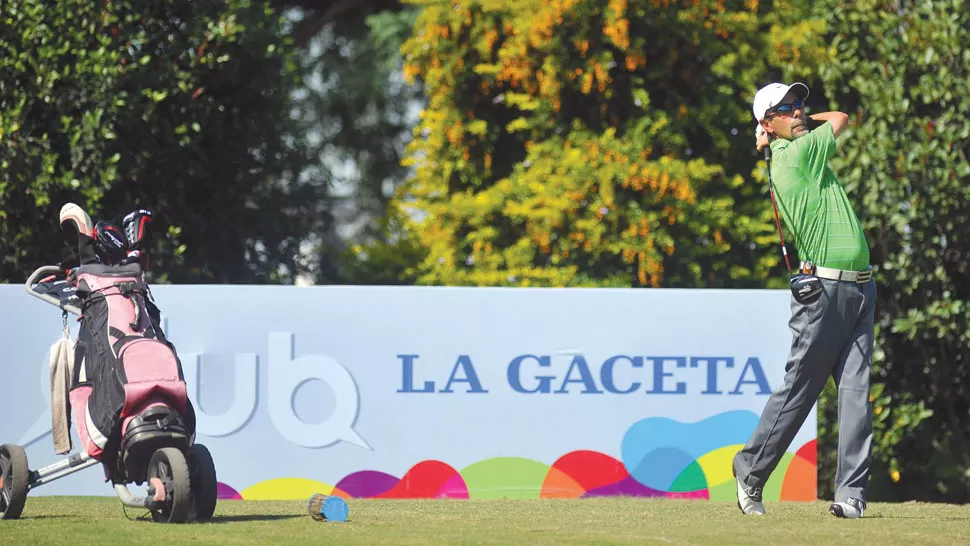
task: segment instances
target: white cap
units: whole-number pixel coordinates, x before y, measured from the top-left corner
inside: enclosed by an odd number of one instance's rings
[[[755,96],[752,109],[754,116],[759,122],[763,120],[766,112],[775,106],[784,102],[786,98],[805,100],[809,94],[809,88],[803,83],[797,82],[790,85],[786,85],[781,83],[772,83],[765,86],[758,91]]]

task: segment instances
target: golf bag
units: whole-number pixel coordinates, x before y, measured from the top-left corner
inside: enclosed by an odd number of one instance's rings
[[[139,209],[125,216],[121,229],[106,221],[95,224],[84,210],[75,203],[65,203],[59,214],[61,228],[77,241],[77,253],[69,252],[59,264],[36,267],[24,283],[25,292],[61,310],[64,330],[50,351],[51,434],[56,454],[68,454],[74,449],[71,433],[72,419],[81,444],[81,452],[32,471],[22,445],[0,444],[0,520],[20,518],[28,491],[100,464],[124,507],[146,509],[156,523],[176,523],[211,520],[220,494],[213,456],[205,446],[195,442],[195,417],[175,348],[166,338],[145,277],[148,264],[151,210]],[[68,317],[79,316],[78,340],[73,343]],[[133,494],[130,485],[145,485],[144,495]]]
[[[151,454],[162,445],[187,450],[194,440],[195,414],[187,395],[182,369],[173,345],[167,341],[159,323],[159,312],[153,302],[140,265],[133,263],[126,265],[85,264],[71,271],[69,281],[76,286],[82,312],[75,351],[70,401],[80,440],[87,453],[104,464],[107,474],[116,480],[126,479],[140,482]]]

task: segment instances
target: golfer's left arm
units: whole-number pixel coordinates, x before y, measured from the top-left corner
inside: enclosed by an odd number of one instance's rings
[[[819,124],[830,122],[832,125],[834,136],[837,137],[841,134],[848,125],[849,121],[849,116],[845,113],[837,111],[831,111],[814,114],[808,117]]]

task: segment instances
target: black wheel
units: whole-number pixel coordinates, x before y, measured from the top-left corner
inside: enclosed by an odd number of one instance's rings
[[[0,520],[9,519],[18,519],[21,515],[26,501],[29,484],[29,472],[26,454],[23,448],[17,445],[0,445]]]
[[[195,444],[189,449],[188,458],[190,471],[191,491],[191,504],[188,519],[196,521],[209,521],[212,517],[217,503],[218,491],[216,469],[210,452],[203,444]]]
[[[151,510],[153,520],[160,523],[184,523],[188,517],[191,501],[190,475],[186,459],[182,452],[175,448],[162,448],[154,452],[149,463],[148,475],[149,481],[153,478],[158,478],[165,487],[165,499],[162,503]]]

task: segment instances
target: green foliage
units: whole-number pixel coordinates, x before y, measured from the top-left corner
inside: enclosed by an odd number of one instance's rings
[[[753,124],[748,103],[767,65],[784,74],[800,74],[821,62],[826,52],[816,46],[817,20],[798,20],[798,4],[778,3],[779,10],[762,18],[755,2],[726,7],[723,2],[539,0],[531,2],[433,3],[426,6],[405,49],[407,75],[425,83],[429,102],[408,153],[415,174],[399,195],[403,207],[419,219],[414,228],[429,252],[419,282],[431,284],[577,286],[763,286],[769,276],[781,284],[769,202],[760,175],[754,175]]]
[[[109,46],[114,40],[101,21],[102,13],[95,3],[53,9],[41,2],[5,2],[0,26],[0,177],[0,279],[22,281],[29,268],[51,258],[37,254],[42,247],[55,252],[60,243],[56,215],[64,196],[70,194],[83,203],[99,201],[109,183],[116,178],[119,158],[99,144],[117,138],[109,124],[120,108],[109,85],[120,69],[121,50]]]
[[[418,274],[417,265],[426,260],[427,250],[419,242],[405,216],[398,207],[391,203],[379,221],[377,235],[372,239],[362,243],[352,245],[348,248],[343,263],[344,272],[343,277],[348,284],[367,285],[412,285],[417,283]]]
[[[138,205],[154,208],[160,237],[154,264],[162,278],[177,282],[280,282],[290,280],[306,266],[299,259],[299,242],[318,225],[319,187],[297,179],[306,160],[299,144],[286,137],[290,130],[288,106],[294,71],[281,17],[263,3],[246,0],[153,2],[144,0],[56,3],[27,0],[5,3],[0,34],[0,156],[3,176],[0,186],[0,256],[0,279],[19,282],[32,267],[57,260],[62,237],[57,226],[58,209],[65,201],[77,201],[94,216],[116,219]]]
[[[818,5],[829,21],[829,35],[836,60],[820,71],[834,106],[853,115],[855,124],[847,131],[835,168],[856,204],[870,243],[878,286],[876,351],[874,357],[872,400],[875,423],[874,451],[878,464],[872,487],[886,498],[970,501],[970,321],[970,240],[966,227],[970,221],[970,128],[965,121],[970,108],[970,49],[970,16],[962,2],[949,0],[885,3],[871,0],[853,3],[831,0]],[[835,437],[828,425],[832,419],[820,419],[822,467],[834,470]]]

